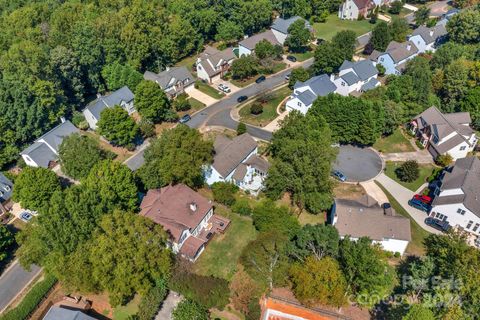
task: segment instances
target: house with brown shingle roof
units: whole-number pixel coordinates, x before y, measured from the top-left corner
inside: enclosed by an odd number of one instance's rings
[[[444,171],[441,175],[434,191],[435,196],[432,203],[432,208],[430,212],[430,216],[448,222],[451,226],[459,228],[475,235],[480,236],[480,160],[476,157],[472,156],[467,158],[458,159],[454,165]]]
[[[438,24],[432,27],[420,26],[414,30],[412,34],[409,38],[409,41],[413,42],[419,50],[420,54],[428,51],[433,52],[435,51],[437,47],[445,42],[447,34],[446,26],[443,24]]]
[[[282,46],[282,44],[277,38],[272,30],[268,30],[261,33],[256,34],[245,39],[239,42],[239,57],[251,55],[254,51],[256,45],[263,40],[270,42],[273,46],[279,45],[277,46]]]
[[[216,182],[230,182],[235,184],[240,188],[253,194],[257,195],[263,187],[263,182],[266,177],[270,165],[266,160],[257,154],[258,150],[256,141],[247,133],[246,133],[231,139],[222,135],[217,136],[214,145],[215,152],[213,164],[206,168],[204,173],[207,184],[211,185]]]
[[[374,199],[367,195],[355,200],[343,199],[336,199],[330,213],[330,221],[337,229],[342,238],[348,236],[352,239],[358,239],[362,237],[367,237],[371,239],[373,243],[379,243],[383,249],[394,253],[398,252],[403,255],[411,238],[410,220],[402,216],[396,215],[393,209],[388,205],[384,205],[380,206]]]
[[[198,78],[210,83],[214,81],[219,80],[229,69],[231,65],[236,57],[231,47],[222,51],[210,46],[206,46],[204,51],[198,56],[196,63],[197,74]]]
[[[228,219],[214,214],[214,208],[212,202],[182,183],[176,185],[169,185],[162,188],[149,190],[142,201],[140,215],[150,219],[156,223],[162,225],[170,236],[169,245],[174,253],[182,256],[194,262],[203,251],[206,245],[215,233],[223,233],[230,222]]]
[[[370,60],[385,67],[385,74],[390,75],[390,74],[399,75],[404,71],[406,66],[407,62],[415,57],[419,54],[419,50],[413,42],[408,41],[401,43],[395,41],[391,41],[384,52],[380,52],[376,50],[373,51],[369,57]]]
[[[470,127],[471,123],[471,118],[469,112],[461,112],[445,114],[439,111],[436,107],[432,106],[413,119],[410,124],[410,129],[417,137],[422,145],[427,148],[434,158],[440,155],[450,154],[454,160],[466,157],[468,153],[474,150],[478,140],[474,130]]]

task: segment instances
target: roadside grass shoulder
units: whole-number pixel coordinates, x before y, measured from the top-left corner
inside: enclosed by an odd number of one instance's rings
[[[401,128],[397,128],[391,135],[384,137],[379,138],[372,147],[380,152],[387,153],[412,152],[416,151],[408,139],[403,133]]]
[[[415,181],[411,182],[403,182],[397,177],[396,170],[401,166],[402,162],[396,162],[386,161],[385,173],[386,175],[400,184],[405,187],[414,192],[419,189],[421,185],[427,182],[427,178],[431,176],[434,172],[436,168],[434,165],[428,164],[419,164],[419,177]]]

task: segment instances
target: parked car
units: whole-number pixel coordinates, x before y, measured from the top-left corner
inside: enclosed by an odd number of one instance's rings
[[[415,199],[427,204],[431,204],[432,200],[432,198],[428,196],[425,195],[415,194],[413,198],[414,199]]]
[[[244,95],[241,96],[240,95],[237,99],[237,102],[240,103],[248,99],[248,97]]]
[[[231,90],[228,86],[223,84],[220,84],[216,87],[221,91],[227,93],[231,92]]]
[[[24,221],[25,222],[27,222],[31,220],[32,216],[30,213],[26,212],[22,212],[20,215],[20,219]]]
[[[266,77],[262,75],[263,76],[258,77],[255,81],[257,84],[262,82],[266,80]]]
[[[332,172],[332,176],[336,178],[342,182],[345,182],[347,178],[343,173],[337,170],[335,170]]]
[[[189,121],[190,119],[191,121],[191,116],[188,114],[184,115],[184,116],[180,118],[179,123],[185,123]]]
[[[288,60],[292,62],[297,62],[297,58],[295,56],[289,55],[285,58]]]
[[[434,228],[441,231],[446,232],[450,230],[451,228],[451,227],[447,221],[443,221],[432,217],[427,217],[425,220],[425,224]]]
[[[285,80],[289,81],[288,80],[290,79],[291,73],[289,73],[285,75]]]
[[[431,206],[430,205],[423,202],[419,200],[413,199],[412,199],[408,201],[408,203],[410,206],[422,211],[427,212],[429,212],[431,208]]]

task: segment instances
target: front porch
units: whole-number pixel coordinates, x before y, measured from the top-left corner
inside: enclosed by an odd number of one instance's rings
[[[430,136],[423,130],[419,128],[416,120],[412,120],[408,125],[407,128],[411,134],[413,134],[418,140],[423,147],[426,148],[430,140]]]

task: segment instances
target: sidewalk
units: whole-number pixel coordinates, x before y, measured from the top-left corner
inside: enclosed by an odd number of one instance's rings
[[[420,227],[428,232],[438,234],[442,234],[442,232],[431,227],[426,225],[424,222],[428,215],[424,212],[416,209],[408,205],[408,201],[413,197],[414,194],[415,193],[404,187],[395,181],[388,177],[382,172],[376,179],[383,187],[389,191],[389,192],[409,214],[417,223]]]

